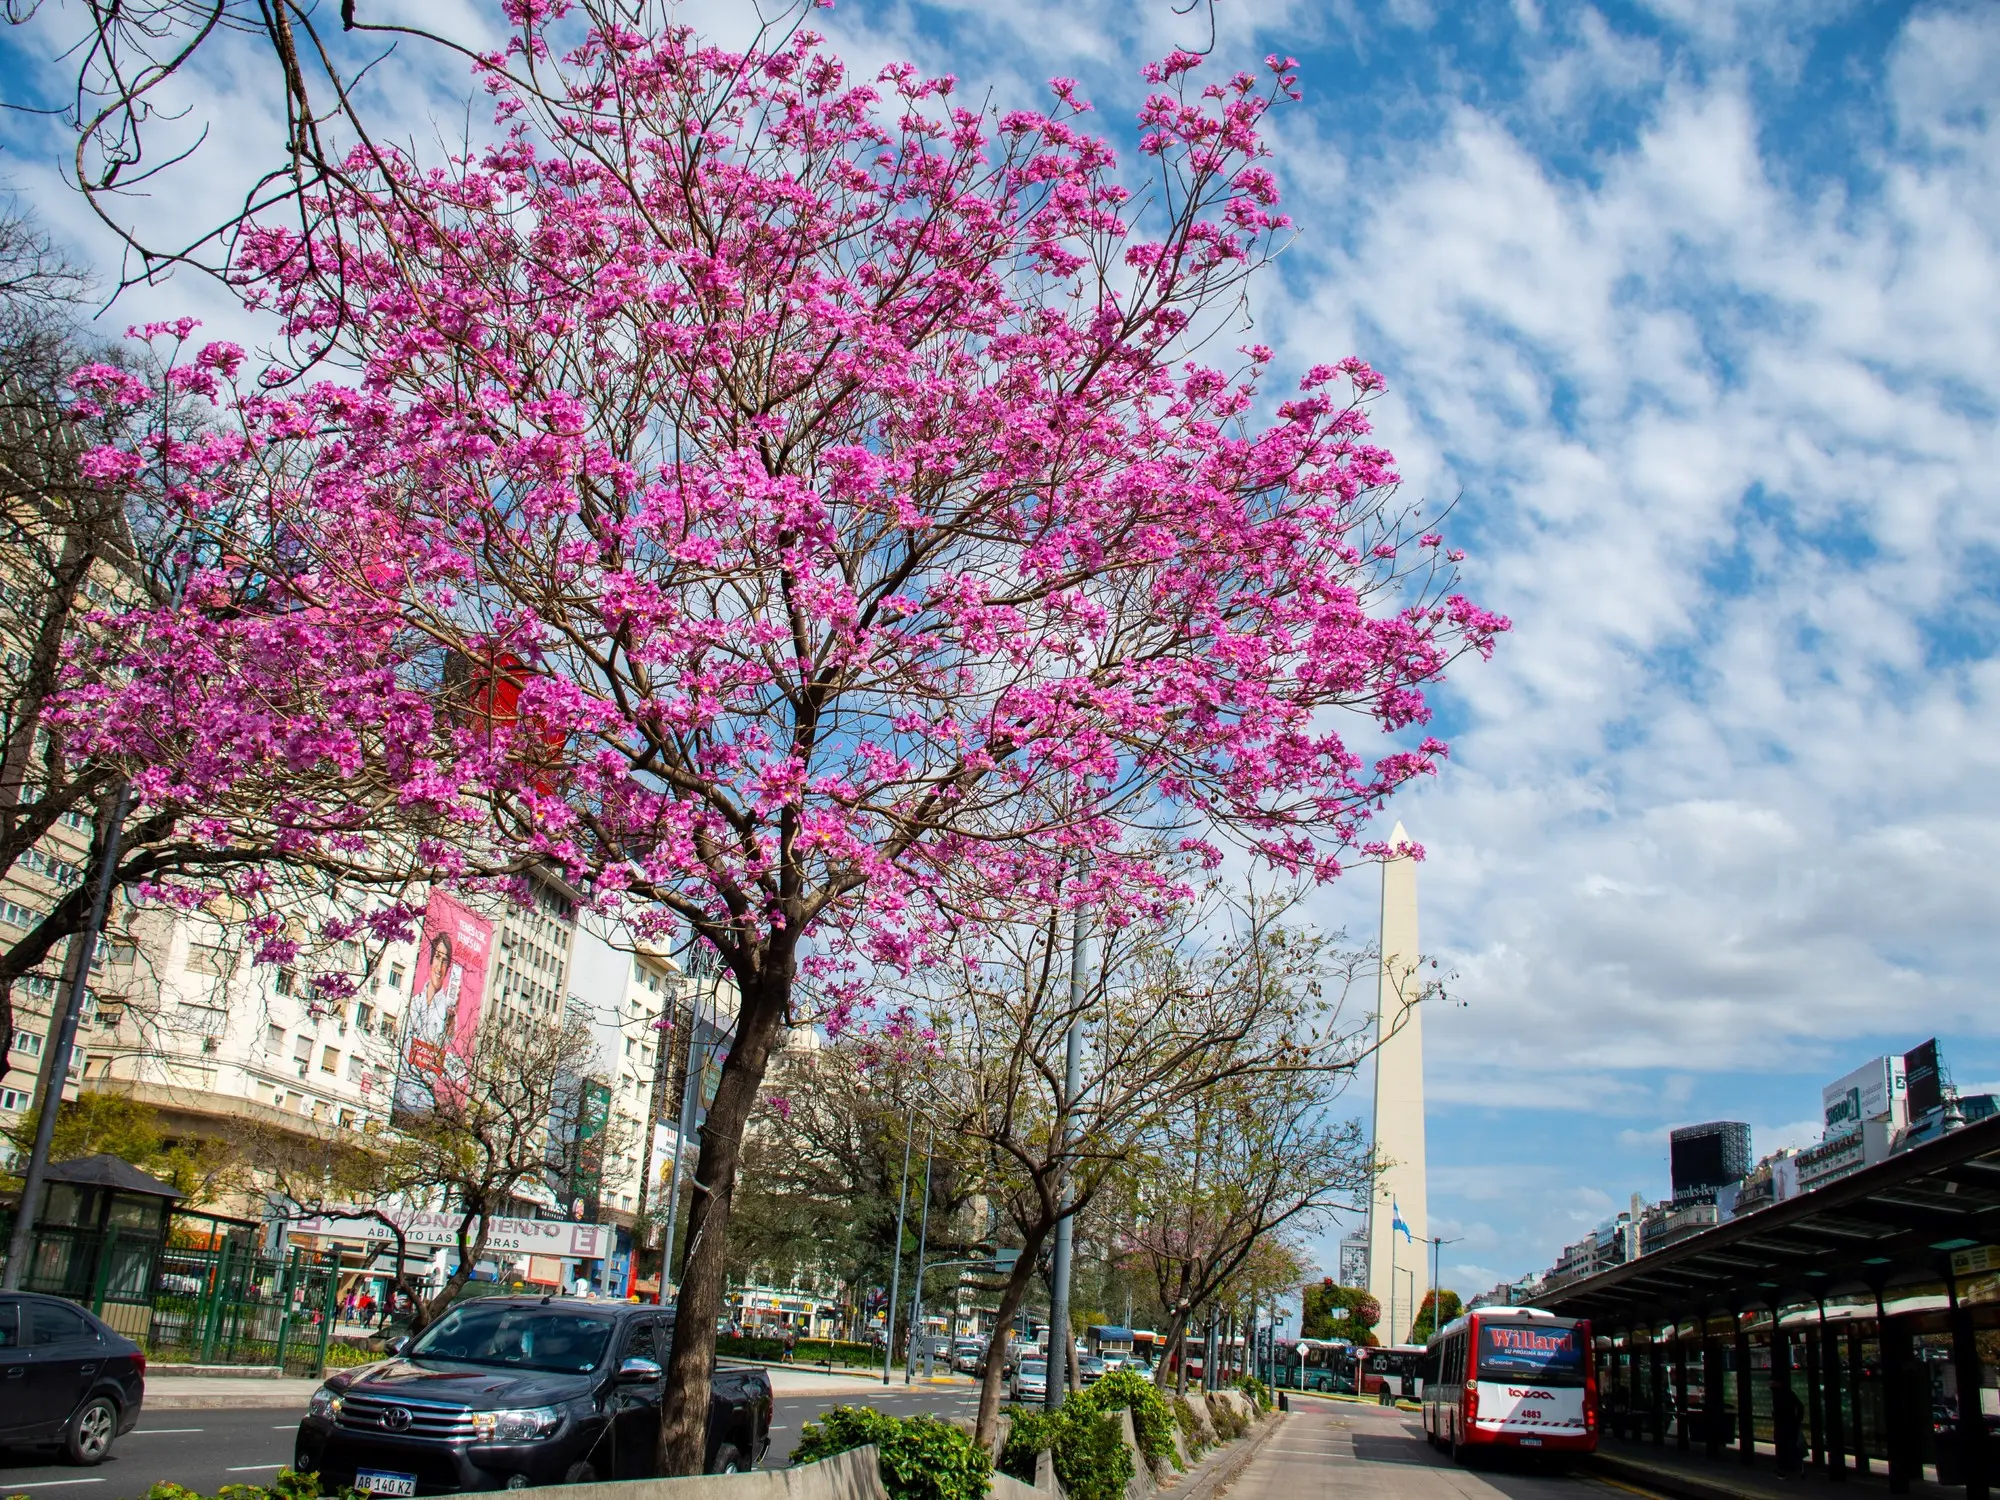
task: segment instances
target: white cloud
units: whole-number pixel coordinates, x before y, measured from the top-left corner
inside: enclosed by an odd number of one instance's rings
[[[2000,860],[1994,749],[2000,714],[1990,646],[1940,649],[1933,623],[1991,610],[1971,563],[2000,533],[1993,486],[2000,304],[1988,113],[2000,71],[1976,65],[2000,31],[1991,12],[1918,17],[1898,46],[1891,104],[1927,153],[1885,157],[1878,197],[1799,199],[1780,187],[1752,94],[1738,77],[1671,81],[1637,142],[1600,162],[1593,184],[1557,178],[1497,120],[1461,106],[1440,138],[1378,178],[1351,233],[1312,237],[1321,270],[1298,304],[1265,309],[1294,352],[1357,349],[1385,367],[1397,389],[1379,424],[1421,492],[1458,494],[1478,530],[1471,587],[1518,625],[1492,666],[1462,669],[1454,690],[1468,720],[1449,770],[1398,810],[1431,853],[1422,875],[1426,939],[1456,968],[1464,1007],[1429,1027],[1434,1097],[1497,1104],[1481,1077],[1527,1060],[1579,1069],[1578,1108],[1613,1104],[1620,1072],[1668,1067],[1761,1072],[1838,1061],[1841,1039],[1884,1030],[1992,1032],[1983,980],[2000,954],[1978,874]],[[1368,891],[1346,891],[1327,903],[1364,929]],[[1325,201],[1301,216],[1331,225],[1346,205]]]

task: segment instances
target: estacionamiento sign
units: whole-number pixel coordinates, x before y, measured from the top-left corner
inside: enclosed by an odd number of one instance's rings
[[[555,1220],[495,1218],[486,1245],[487,1253],[530,1254],[588,1259],[608,1257],[614,1242],[612,1227]],[[392,1239],[389,1229],[377,1219],[336,1216],[314,1216],[289,1221],[292,1232],[344,1240],[379,1241]],[[391,1216],[404,1231],[407,1244],[427,1248],[457,1248],[460,1216],[448,1213],[426,1212]],[[478,1220],[474,1220],[471,1239],[477,1241]]]

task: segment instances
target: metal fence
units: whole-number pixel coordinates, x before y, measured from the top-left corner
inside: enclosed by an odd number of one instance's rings
[[[207,1247],[189,1247],[127,1232],[42,1226],[36,1230],[22,1287],[74,1299],[141,1346],[150,1358],[165,1363],[279,1366],[291,1373],[324,1373],[338,1309],[342,1269],[338,1256],[295,1249],[286,1257],[260,1254],[248,1232],[205,1235]],[[7,1216],[0,1216],[0,1244],[8,1231]]]

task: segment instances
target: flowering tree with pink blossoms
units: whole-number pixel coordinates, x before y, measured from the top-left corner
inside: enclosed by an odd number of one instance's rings
[[[665,19],[638,28],[591,8],[512,0],[513,43],[480,67],[497,104],[497,142],[432,164],[375,150],[297,220],[245,229],[234,272],[246,301],[279,316],[301,357],[252,381],[233,348],[209,348],[173,376],[228,417],[225,436],[95,455],[98,472],[177,514],[232,518],[178,611],[134,621],[130,649],[202,660],[198,678],[153,655],[138,693],[109,678],[74,706],[101,745],[214,787],[277,754],[302,767],[368,766],[443,831],[424,851],[441,878],[473,879],[548,864],[603,905],[712,948],[741,991],[737,1032],[701,1142],[661,1444],[666,1473],[698,1467],[741,1134],[785,1023],[855,1024],[870,972],[922,962],[934,938],[992,902],[1075,901],[1112,914],[1172,897],[1179,860],[1214,860],[1231,839],[1269,866],[1322,881],[1369,854],[1368,817],[1444,752],[1422,733],[1427,684],[1506,625],[1454,591],[1452,556],[1394,500],[1391,456],[1370,443],[1365,404],[1381,381],[1356,360],[1316,366],[1282,399],[1261,394],[1270,351],[1248,347],[1219,367],[1200,357],[1286,229],[1258,124],[1294,87],[1290,61],[1205,84],[1191,55],[1156,64],[1131,166],[1082,127],[1087,105],[1060,79],[1045,111],[977,112],[906,65],[859,83],[803,29],[724,52]],[[1371,756],[1355,739],[1402,733]]]

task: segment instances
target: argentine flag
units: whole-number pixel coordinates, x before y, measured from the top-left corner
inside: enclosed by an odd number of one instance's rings
[[[1399,1204],[1392,1198],[1392,1232],[1400,1231],[1403,1235],[1407,1244],[1413,1242],[1410,1228],[1401,1216]]]

